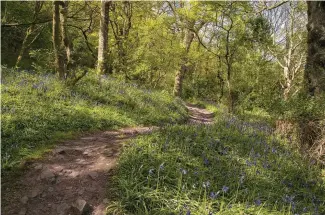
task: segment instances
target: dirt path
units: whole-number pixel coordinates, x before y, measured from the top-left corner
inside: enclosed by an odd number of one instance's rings
[[[116,165],[118,156],[123,142],[138,135],[150,133],[159,128],[155,127],[136,127],[134,128],[128,128],[115,131],[106,131],[59,144],[54,150],[43,159],[30,164],[23,175],[17,181],[6,182],[2,188],[2,198],[6,204],[2,204],[2,213],[5,215],[68,215],[83,214],[104,215],[106,206],[110,203],[105,197],[108,196],[106,186],[112,174],[112,170]],[[189,123],[199,123],[210,124],[213,120],[213,114],[203,109],[198,108],[192,105],[188,105],[190,116]]]
[[[187,104],[186,107],[188,108],[190,117],[189,118],[189,123],[196,124],[211,124],[213,123],[213,119],[214,115],[213,113],[205,109],[203,109],[191,104]]]

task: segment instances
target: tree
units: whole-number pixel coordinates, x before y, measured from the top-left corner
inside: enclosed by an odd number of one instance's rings
[[[186,19],[185,23],[184,36],[183,43],[182,43],[184,51],[184,55],[182,58],[182,60],[180,68],[177,72],[175,76],[174,91],[173,91],[175,96],[181,97],[182,95],[183,81],[185,73],[188,71],[188,58],[187,56],[189,52],[194,36],[194,33],[189,29],[192,29],[194,26],[194,22],[192,21],[187,21]]]
[[[22,45],[18,56],[16,62],[15,67],[19,67],[20,65],[20,63],[24,54],[28,48],[35,40],[39,35],[39,34],[41,31],[42,26],[36,29],[36,22],[38,18],[38,16],[42,8],[44,2],[39,1],[35,1],[35,7],[33,17],[33,21],[26,31],[26,34],[22,43]],[[38,31],[40,32],[36,34],[32,40],[31,42],[30,39],[33,33],[37,32]]]
[[[59,78],[62,80],[66,78],[66,76],[64,66],[64,57],[62,49],[62,42],[60,36],[60,6],[61,2],[59,1],[54,1],[53,4],[53,18],[52,25],[53,25],[52,29],[53,45],[53,49],[55,57],[55,65],[56,71],[59,75]]]
[[[109,14],[109,9],[111,2],[109,1],[102,0],[101,3],[101,9],[100,24],[99,37],[98,42],[99,40],[98,47],[98,62],[97,66],[98,74],[103,74],[108,71],[107,70],[107,65],[108,59],[107,61],[108,41],[108,34]]]
[[[308,33],[308,49],[307,62],[305,72],[305,76],[306,86],[307,90],[310,95],[315,96],[319,95],[325,92],[325,30],[325,2],[319,1],[307,1],[308,9],[308,23],[307,27]]]
[[[306,56],[305,45],[305,27],[302,23],[306,20],[304,6],[301,2],[290,2],[274,9],[280,11],[280,18],[272,21],[273,27],[273,47],[269,49],[274,56],[278,64],[282,69],[282,80],[279,80],[283,93],[283,99],[286,100],[293,94],[299,90],[299,80],[301,80],[302,75],[302,71]],[[296,91],[292,93],[293,89]]]
[[[114,68],[116,72],[122,72],[125,76],[126,79],[130,79],[128,74],[127,67],[128,62],[127,61],[127,49],[129,36],[132,25],[132,21],[133,11],[134,10],[133,5],[130,1],[125,1],[121,2],[116,2],[112,3],[112,14],[110,22],[113,34],[116,42],[117,54],[118,58],[114,64]]]
[[[61,34],[62,42],[65,48],[65,57],[66,61],[65,66],[65,72],[68,76],[69,71],[71,67],[72,62],[71,55],[72,49],[70,41],[68,36],[67,29],[67,21],[68,5],[69,1],[60,2],[62,7],[60,11],[60,18]]]
[[[171,8],[175,18],[175,22],[176,28],[180,27],[183,34],[182,43],[183,55],[181,58],[181,62],[180,69],[176,73],[174,83],[174,88],[173,92],[175,96],[182,97],[182,92],[184,77],[185,73],[187,73],[189,69],[189,63],[188,56],[190,49],[192,43],[195,36],[195,32],[198,32],[202,28],[205,23],[202,19],[199,18],[198,14],[204,12],[204,10],[199,10],[204,8],[200,7],[199,3],[183,2],[185,3],[179,3],[178,8],[169,3],[170,8]]]

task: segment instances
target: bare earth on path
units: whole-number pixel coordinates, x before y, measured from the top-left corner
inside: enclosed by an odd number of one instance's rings
[[[117,163],[117,159],[122,145],[121,143],[141,134],[146,134],[158,129],[158,127],[135,127],[133,128],[126,128],[114,131],[106,131],[83,137],[70,141],[66,141],[59,145],[50,153],[41,159],[29,164],[22,176],[13,181],[5,181],[2,187],[2,199],[5,204],[2,204],[2,214],[7,215],[68,215],[83,214],[104,215],[108,202],[107,184]],[[198,123],[211,124],[213,121],[213,114],[203,109],[191,105],[187,105],[190,116],[189,123]]]

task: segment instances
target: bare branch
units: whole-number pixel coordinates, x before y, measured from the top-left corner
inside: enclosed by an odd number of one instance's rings
[[[259,14],[266,10],[271,10],[276,8],[290,1],[286,0],[283,0],[285,1],[282,1],[269,7],[265,4],[265,7],[264,7],[260,10],[257,12],[255,13],[258,14]]]
[[[26,26],[35,25],[42,24],[50,22],[52,22],[52,19],[47,19],[49,20],[45,20],[37,22],[23,23],[9,23],[1,24],[1,27],[11,27]]]

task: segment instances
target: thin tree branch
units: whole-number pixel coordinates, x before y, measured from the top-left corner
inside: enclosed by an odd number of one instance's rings
[[[87,30],[83,30],[81,27],[69,24],[66,26],[69,26],[80,30],[82,33],[85,40],[85,42],[89,51],[90,51],[93,58],[97,60],[97,57],[94,53],[94,52],[90,46],[90,44],[88,40],[88,36],[87,36],[86,32],[88,29]]]
[[[45,20],[37,22],[23,23],[9,23],[1,24],[1,27],[11,27],[24,26],[35,25],[42,24],[50,22],[52,22],[52,19],[47,19],[49,20]]]

